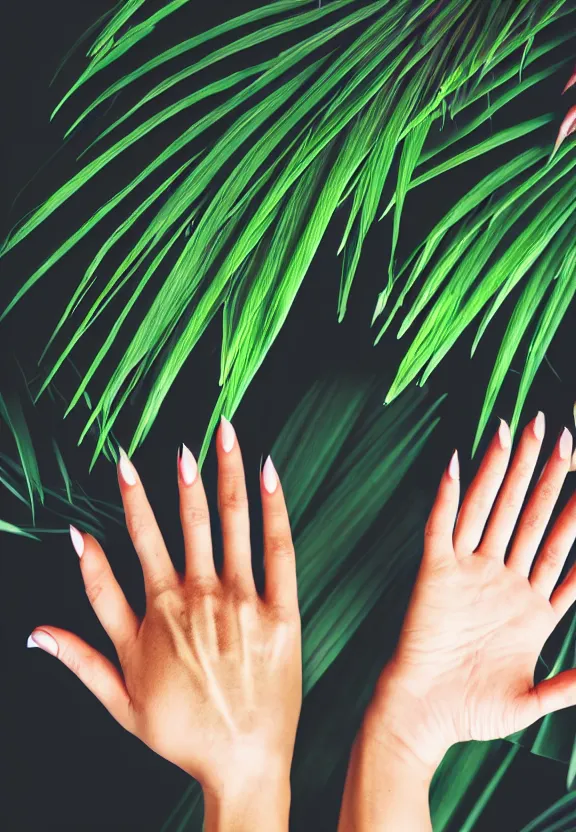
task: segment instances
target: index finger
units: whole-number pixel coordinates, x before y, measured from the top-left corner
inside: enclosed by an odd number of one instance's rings
[[[298,614],[298,600],[296,562],[288,513],[280,481],[270,456],[268,456],[262,470],[261,481],[263,520],[265,581],[264,600],[273,607],[284,610],[289,614]]]

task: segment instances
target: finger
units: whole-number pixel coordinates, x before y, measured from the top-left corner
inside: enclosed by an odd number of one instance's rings
[[[73,633],[52,626],[35,629],[28,640],[28,646],[39,646],[56,656],[62,663],[72,670],[91,692],[95,695],[114,718],[128,731],[134,734],[136,729],[131,700],[122,676],[115,666],[105,657]]]
[[[576,704],[576,669],[569,669],[558,674],[549,679],[543,680],[528,693],[525,701],[524,714],[527,727],[538,719],[548,714]]]
[[[572,447],[572,436],[566,427],[560,437],[522,514],[506,564],[510,569],[528,578],[534,557],[537,551],[563,485],[569,467]]]
[[[459,464],[457,451],[455,450],[449,464],[442,477],[435,501],[427,521],[425,529],[425,553],[428,558],[443,559],[450,555],[454,555],[453,541],[452,537],[458,511],[460,489],[459,478]]]
[[[576,537],[576,494],[574,494],[561,512],[545,542],[540,553],[536,559],[530,577],[530,584],[547,598],[549,598],[559,578],[571,548]]]
[[[560,620],[572,606],[576,600],[576,563],[570,569],[561,583],[553,592],[550,599],[550,603]]]
[[[296,562],[289,518],[281,485],[270,456],[269,455],[262,469],[261,481],[263,522],[265,583],[265,601],[278,609],[286,610],[290,614],[298,614],[298,600]]]
[[[251,562],[249,509],[242,456],[234,429],[230,422],[222,416],[219,431],[219,439],[217,443],[218,463],[218,507],[222,530],[224,561],[222,575],[222,580],[234,584],[236,588],[251,594],[256,592]]]
[[[218,578],[214,564],[209,509],[204,487],[194,456],[187,446],[182,444],[178,462],[178,478],[180,501],[180,515],[185,547],[186,579],[217,580]]]
[[[482,554],[499,557],[503,560],[517,521],[536,466],[545,432],[545,415],[539,411],[536,417],[525,427],[517,450],[509,469],[482,539],[480,547]]]
[[[139,632],[140,621],[128,603],[122,589],[118,583],[102,548],[94,537],[86,533],[81,533],[75,527],[70,526],[71,539],[80,558],[80,567],[87,596],[100,622],[114,644],[121,660],[124,654],[135,640]]]
[[[458,515],[454,537],[454,548],[457,554],[469,555],[478,548],[487,521],[507,470],[511,449],[511,435],[507,423],[501,419],[499,428],[489,447],[475,476],[467,491]]]
[[[142,566],[147,597],[158,594],[164,589],[177,587],[180,583],[178,575],[171,560],[139,476],[133,464],[128,458],[124,450],[120,447],[120,458],[118,467],[120,487],[128,530]]]

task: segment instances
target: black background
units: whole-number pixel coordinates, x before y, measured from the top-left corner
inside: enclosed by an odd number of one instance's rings
[[[158,831],[188,783],[188,777],[120,728],[96,699],[67,668],[41,651],[26,650],[26,639],[35,626],[50,624],[72,630],[112,659],[115,652],[85,597],[77,560],[66,533],[44,537],[42,544],[3,534],[0,539],[2,672],[1,693],[2,753],[7,766],[1,781],[1,828],[8,832],[125,830]],[[396,342],[394,329],[374,348],[370,322],[376,297],[385,282],[390,226],[383,223],[369,236],[343,324],[335,319],[341,263],[335,255],[347,214],[336,217],[306,278],[287,321],[234,417],[247,473],[254,533],[259,535],[258,464],[312,381],[328,372],[379,373],[383,399],[408,342]],[[84,66],[82,49],[74,55],[52,88],[48,84],[69,48],[111,4],[103,0],[80,3],[63,0],[36,2],[12,4],[0,27],[2,97],[0,235],[4,239],[11,228],[78,168],[74,158],[85,145],[81,138],[63,147],[61,137],[90,94],[70,103],[51,125],[49,114]],[[175,460],[178,443],[184,440],[197,455],[218,391],[221,316],[217,317],[194,351],[169,394],[149,436],[134,457],[178,569],[184,568],[176,500]],[[450,393],[441,410],[442,420],[419,464],[422,486],[435,484],[455,445],[459,447],[465,481],[476,469],[469,452],[492,364],[515,294],[492,326],[472,363],[468,357],[473,331],[459,342],[431,379],[431,397]],[[29,377],[96,243],[80,245],[47,275],[0,325],[2,391],[14,390],[22,382],[15,356]],[[498,795],[485,812],[475,829],[518,828],[562,793],[566,769],[522,750]],[[75,448],[86,414],[75,411],[62,423],[63,410],[42,398],[33,434],[43,470],[54,471],[49,442],[56,435],[72,473],[92,496],[118,500],[115,471],[102,457],[89,477],[87,473],[92,447],[86,442]],[[541,408],[547,416],[546,454],[564,424],[573,427],[572,406],[574,398],[573,315],[569,313],[548,354],[549,363],[542,366],[525,407],[522,425]],[[86,219],[89,208],[114,186],[112,170],[102,173],[90,195],[65,208],[0,263],[0,308],[4,308],[23,281],[78,224],[76,210]],[[498,162],[496,153],[408,196],[401,254],[405,254],[478,175]],[[106,550],[116,574],[139,615],[145,609],[140,566],[124,529],[109,526]],[[569,67],[509,109],[509,122],[554,108],[559,118],[546,135],[549,142],[573,99],[559,96]],[[254,6],[256,2],[214,2],[195,7],[185,20],[190,34]],[[127,447],[144,400],[142,395],[117,423],[116,435]],[[100,331],[90,334],[73,355],[76,365],[85,368],[103,338]],[[497,415],[511,419],[518,378],[513,372],[497,404]],[[30,522],[4,490],[0,494],[0,517],[14,522]],[[203,474],[211,505],[215,506],[216,456],[211,448]],[[125,163],[137,169],[146,157],[142,148]],[[73,377],[64,373],[60,388],[71,398]],[[15,455],[8,435],[0,435],[1,450]],[[114,366],[109,359],[98,378],[105,379]],[[495,417],[481,450],[498,423]],[[175,42],[174,32],[165,34],[167,44]]]

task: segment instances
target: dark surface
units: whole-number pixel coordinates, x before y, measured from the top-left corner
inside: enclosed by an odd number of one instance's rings
[[[7,765],[0,787],[0,827],[7,832],[101,832],[158,832],[188,783],[188,777],[124,731],[71,672],[43,652],[26,650],[26,638],[36,625],[51,624],[72,630],[113,659],[114,650],[85,597],[76,558],[67,536],[51,535],[41,543],[0,535],[1,633],[4,663],[1,690],[2,753]],[[328,370],[380,373],[383,399],[406,342],[395,342],[395,330],[373,348],[375,333],[369,326],[375,299],[385,280],[389,228],[370,235],[342,325],[335,320],[341,262],[335,256],[345,218],[344,213],[334,221],[284,327],[234,418],[244,457],[256,534],[259,518],[257,469],[259,461],[312,381]],[[70,104],[51,125],[50,112],[84,66],[79,51],[51,89],[48,84],[64,55],[90,24],[110,6],[101,0],[85,3],[57,0],[12,4],[0,30],[2,73],[2,198],[0,202],[0,236],[4,239],[10,228],[76,169],[74,160],[83,145],[81,140],[60,150],[63,133],[85,99]],[[178,569],[183,564],[176,498],[175,454],[182,439],[197,453],[217,395],[221,318],[217,316],[174,385],[151,432],[135,459]],[[442,421],[430,444],[422,471],[422,485],[435,484],[455,445],[459,447],[466,480],[475,468],[469,457],[476,423],[507,311],[501,313],[472,363],[468,360],[472,334],[461,340],[432,378],[431,395],[450,394],[441,411]],[[3,391],[22,383],[14,364],[14,354],[29,376],[93,248],[93,242],[74,251],[40,282],[31,295],[0,325]],[[498,795],[486,810],[475,830],[518,828],[562,793],[565,768],[522,751]],[[543,365],[526,405],[526,422],[539,408],[545,410],[549,428],[544,452],[548,453],[563,424],[573,425],[573,316],[568,316],[547,357],[562,380]],[[73,477],[78,477],[89,493],[107,500],[119,499],[113,467],[101,459],[90,478],[85,474],[92,449],[86,442],[75,448],[85,417],[74,412],[62,423],[62,411],[44,398],[34,436],[57,436]],[[76,225],[75,209],[68,207],[0,264],[0,308],[4,308],[22,282]],[[427,227],[467,185],[467,172],[459,172],[408,197],[403,237]],[[124,529],[110,525],[106,550],[117,577],[139,614],[143,611],[143,588],[139,563]],[[558,98],[563,80],[557,76],[528,101],[529,112],[547,111],[557,100],[559,120],[573,100]],[[197,30],[257,4],[219,1],[203,5]],[[118,423],[116,436],[127,445],[135,427],[142,396]],[[511,418],[518,376],[511,375],[498,404],[498,415]],[[75,355],[76,365],[85,366],[102,334],[89,335]],[[215,506],[215,462],[212,450],[203,473],[211,504]],[[1,490],[0,518],[28,521]],[[60,148],[59,154],[12,205],[19,191]],[[89,199],[99,200],[99,187],[110,189],[110,173],[104,173]],[[310,829],[318,829],[323,813],[321,799],[310,819]],[[39,456],[52,466],[50,446],[38,440]],[[69,375],[61,381],[64,394],[74,393]],[[6,434],[0,438],[1,450],[14,454]],[[110,362],[99,376],[101,381],[114,366]],[[136,152],[129,163],[137,167],[140,160]]]

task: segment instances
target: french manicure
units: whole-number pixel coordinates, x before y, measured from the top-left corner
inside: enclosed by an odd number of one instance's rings
[[[455,480],[459,478],[459,466],[458,453],[456,449],[451,458],[448,468],[448,472],[451,479]]]
[[[123,448],[119,447],[119,467],[123,480],[129,485],[135,485],[137,481],[137,474],[134,467]]]
[[[511,445],[511,436],[509,427],[506,422],[502,419],[500,419],[500,425],[498,431],[499,441],[502,449],[508,449]]]
[[[565,459],[569,457],[571,452],[572,442],[571,432],[565,426],[559,440],[559,453],[561,458]]]
[[[538,440],[542,440],[544,438],[545,430],[545,418],[543,412],[539,411],[533,422],[533,430],[534,434]]]
[[[273,493],[276,489],[278,480],[277,473],[270,456],[268,456],[262,470],[263,483],[265,488],[268,493]]]
[[[74,548],[78,556],[82,557],[84,550],[84,539],[81,533],[74,526],[70,524],[69,529],[72,542]]]
[[[222,446],[225,452],[230,452],[233,447],[235,439],[235,432],[231,423],[222,415],[221,418],[221,434]]]
[[[197,463],[190,449],[182,442],[181,449],[181,453],[179,459],[179,463],[180,471],[183,482],[187,485],[191,485],[196,478],[197,472]]]
[[[44,631],[37,631],[30,635],[27,641],[27,647],[40,647],[51,654],[57,657],[58,651],[58,645],[54,638]]]

